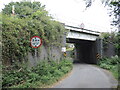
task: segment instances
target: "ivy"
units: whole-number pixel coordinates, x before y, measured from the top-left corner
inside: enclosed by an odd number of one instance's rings
[[[61,38],[65,30],[63,26],[58,22],[54,20],[49,16],[47,11],[46,11],[44,6],[41,6],[40,2],[12,2],[5,6],[5,7],[2,12],[3,12],[2,15],[2,39],[3,37],[2,43],[2,47],[3,63],[6,62],[15,63],[13,62],[18,61],[22,62],[26,60],[27,60],[27,58],[28,52],[32,52],[34,51],[33,48],[30,47],[30,38],[34,36],[40,36],[43,42],[43,45],[48,46],[53,45],[60,46],[62,41]],[[11,15],[11,10],[13,4],[15,7],[15,15]]]

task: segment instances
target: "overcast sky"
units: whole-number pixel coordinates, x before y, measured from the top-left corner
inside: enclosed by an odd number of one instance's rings
[[[85,28],[91,30],[103,32],[108,32],[108,31],[110,32],[111,30],[110,19],[107,9],[102,5],[100,0],[95,0],[95,2],[93,2],[92,6],[86,10],[85,9],[85,2],[82,0],[30,0],[33,1],[39,1],[43,4],[41,5],[46,5],[46,10],[49,11],[50,14],[57,20],[66,24],[76,26],[80,26],[82,22],[83,23],[84,23]],[[0,11],[3,7],[4,9],[4,4],[8,4],[11,1],[22,1],[20,0],[2,0],[2,1],[0,0],[0,8],[1,6]]]

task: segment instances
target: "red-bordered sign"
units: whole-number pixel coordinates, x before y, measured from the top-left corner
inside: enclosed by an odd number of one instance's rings
[[[40,47],[42,44],[42,39],[38,36],[34,36],[30,39],[30,43],[31,47],[36,48]]]
[[[84,29],[85,26],[84,23],[81,23],[80,26],[81,29]]]

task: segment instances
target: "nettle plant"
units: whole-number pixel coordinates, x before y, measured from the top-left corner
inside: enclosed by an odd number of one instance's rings
[[[60,46],[62,38],[63,32],[64,34],[65,28],[57,21],[53,20],[53,19],[48,13],[45,9],[45,6],[42,6],[40,2],[12,2],[5,6],[5,7],[2,11],[1,15],[2,17],[2,55],[3,63],[6,62],[12,63],[16,61],[20,61],[21,62],[27,60],[27,56],[28,52],[33,52],[34,50],[34,49],[30,47],[30,38],[36,35],[36,36],[40,36],[43,42],[43,45],[53,45]],[[15,9],[15,13],[16,14],[12,15],[12,8],[14,4]]]

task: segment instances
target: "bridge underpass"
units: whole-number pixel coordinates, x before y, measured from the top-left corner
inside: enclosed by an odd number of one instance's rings
[[[75,62],[86,63],[93,64],[97,64],[98,60],[97,55],[102,56],[101,50],[102,46],[101,38],[100,40],[99,37],[100,33],[98,32],[88,30],[79,28],[77,27],[70,26],[66,25],[65,27],[68,31],[68,33],[66,35],[66,43],[73,43],[75,47],[75,57],[73,61]]]
[[[96,42],[94,41],[83,40],[73,39],[69,39],[68,38],[67,43],[74,43],[75,48],[74,49],[74,53],[75,57],[74,60],[75,64],[76,62],[80,63],[84,63],[95,64],[97,63],[96,56],[97,52],[96,47]]]

